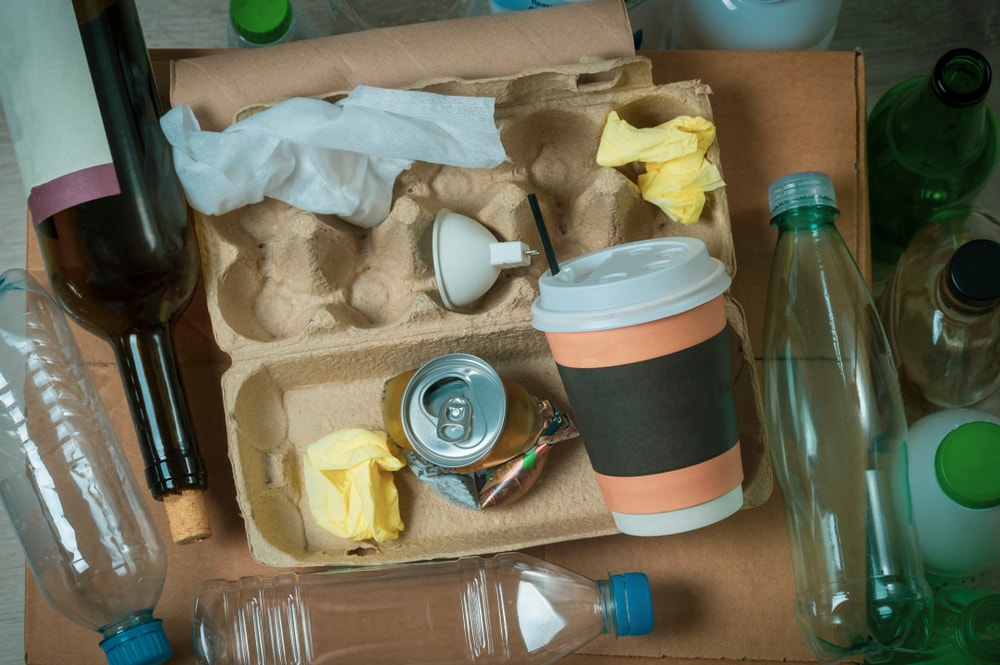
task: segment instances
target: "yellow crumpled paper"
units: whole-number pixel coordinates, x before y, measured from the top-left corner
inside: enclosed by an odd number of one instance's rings
[[[320,526],[336,535],[353,540],[374,539],[379,542],[397,539],[404,527],[399,511],[398,494],[392,474],[407,465],[401,452],[394,451],[387,439],[387,433],[359,428],[350,428],[333,432],[310,444],[305,454],[305,486],[311,511]]]
[[[638,176],[638,184],[644,200],[656,205],[673,220],[685,224],[698,222],[705,203],[705,193],[725,185],[718,167],[707,160],[705,154],[715,139],[716,131],[713,122],[699,116],[679,116],[655,127],[637,128],[620,118],[613,110],[609,115],[603,131],[596,159],[599,165],[614,167],[636,162],[642,163],[646,172]]]

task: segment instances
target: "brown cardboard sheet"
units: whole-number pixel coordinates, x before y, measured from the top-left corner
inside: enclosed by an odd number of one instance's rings
[[[768,223],[766,187],[773,178],[798,170],[823,170],[832,176],[842,213],[838,226],[861,265],[868,264],[863,179],[864,59],[854,52],[753,53],[699,52],[648,52],[657,82],[700,79],[713,89],[712,104],[724,163],[733,239],[739,268],[731,289],[746,311],[753,348],[760,349],[763,330],[764,297],[775,235]],[[602,636],[565,661],[569,665],[621,665],[653,659],[664,665],[701,662],[811,662],[792,615],[793,586],[780,494],[776,491],[763,507],[742,512],[718,524],[689,534],[647,539],[618,535],[547,545],[532,552],[593,577],[629,570],[646,571],[653,587],[656,628],[648,637],[618,639]],[[211,482],[206,498],[214,531],[212,539],[191,545],[168,545],[169,574],[156,614],[163,618],[178,663],[193,663],[189,621],[191,594],[204,579],[279,573],[257,563],[250,556],[228,458],[220,382],[229,362],[214,342],[203,294],[188,311],[177,331],[184,376]],[[61,617],[45,603],[30,576],[26,586],[25,632],[26,660],[31,665],[104,663],[94,634]],[[117,370],[106,344],[77,329],[77,336],[120,437],[137,472],[140,468],[134,435]],[[33,234],[29,233],[28,268],[35,276],[44,276]],[[150,505],[162,534],[168,533],[162,504]],[[179,53],[153,53],[161,68]]]

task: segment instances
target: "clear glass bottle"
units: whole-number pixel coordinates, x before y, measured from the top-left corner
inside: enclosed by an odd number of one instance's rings
[[[163,586],[166,570],[166,553],[93,382],[59,306],[37,281],[20,269],[11,269],[0,275],[0,497],[24,549],[27,561],[44,599],[66,617],[102,635],[101,645],[111,665],[155,665],[167,661],[172,653],[160,620],[151,616]]]
[[[913,78],[898,84],[885,93],[874,106],[867,121],[867,151],[872,253],[877,269],[883,264],[889,272],[917,230],[928,223],[930,216],[942,207],[971,202],[987,182],[995,169],[1000,151],[1000,129],[996,115],[988,100],[992,77],[990,65],[983,55],[971,49],[961,48],[946,52],[936,63],[931,75]]]
[[[1000,417],[972,409],[945,409],[920,418],[910,426],[909,447],[910,452],[909,475],[913,512],[922,559],[929,580],[934,584],[964,582],[1000,566]]]
[[[202,493],[207,487],[207,474],[189,411],[172,332],[194,295],[199,276],[200,260],[193,220],[173,165],[171,149],[159,125],[161,107],[134,0],[36,0],[0,3],[0,61],[7,63],[0,81],[0,93],[41,254],[55,298],[78,323],[105,340],[114,349],[144,462],[147,486],[155,499],[164,501],[175,542],[188,543],[210,536],[210,529]]]
[[[880,301],[880,313],[900,376],[903,393],[912,418],[934,408],[954,408],[975,405],[1000,389],[1000,222],[985,211],[967,208],[949,208],[933,216],[930,224],[916,234],[903,254]]]
[[[834,225],[838,212],[831,180],[823,173],[798,173],[774,181],[769,190],[773,224],[778,230],[766,306],[763,378],[767,433],[777,478],[783,492],[796,589],[795,615],[814,655],[820,662],[834,662],[856,655],[882,659],[893,648],[920,648],[928,633],[932,612],[931,593],[923,574],[913,526],[907,482],[906,423],[894,365],[871,296],[847,246]]]
[[[733,49],[756,50],[823,50],[829,46],[837,27],[842,0],[675,0],[673,11],[671,47],[678,49],[707,49],[720,50]]]
[[[342,665],[490,664],[511,663],[526,665],[554,663],[601,634],[640,635],[652,631],[652,605],[649,583],[644,573],[613,575],[607,580],[595,581],[558,566],[517,552],[489,558],[470,557],[457,560],[356,569],[343,569],[320,573],[206,582],[195,595],[194,613],[195,661],[200,665],[307,665],[320,662]]]
[[[995,665],[1000,662],[1000,593],[969,589],[941,590],[935,596],[935,623],[931,640],[925,648],[915,653],[897,652],[886,663],[893,665],[920,663],[928,665]]]

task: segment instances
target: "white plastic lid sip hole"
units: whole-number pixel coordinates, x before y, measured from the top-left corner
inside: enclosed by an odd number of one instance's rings
[[[732,282],[722,262],[709,255],[707,247],[701,239],[686,237],[648,239],[607,248],[579,256],[561,263],[559,272],[553,276],[549,270],[539,280],[540,295],[532,305],[533,327],[550,332],[573,332],[610,329],[643,323],[678,314],[708,302],[726,291]]]
[[[432,232],[432,245],[434,269],[439,293],[446,308],[453,310],[469,305],[485,295],[495,283],[503,269],[528,266],[534,252],[523,241],[501,242],[485,227],[474,219],[442,208],[435,217]]]

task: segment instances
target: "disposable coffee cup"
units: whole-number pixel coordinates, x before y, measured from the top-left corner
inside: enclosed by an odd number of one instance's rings
[[[666,535],[696,529],[722,520],[741,508],[743,475],[735,407],[730,382],[730,360],[724,294],[732,282],[721,262],[709,256],[705,243],[696,238],[655,238],[621,245],[572,258],[540,278],[540,294],[532,306],[533,326],[545,333],[604,500],[621,532],[642,536]]]

